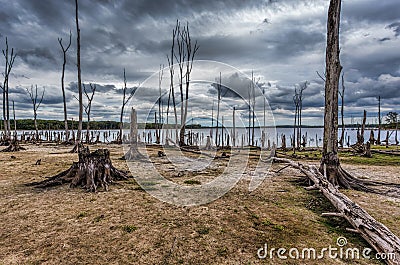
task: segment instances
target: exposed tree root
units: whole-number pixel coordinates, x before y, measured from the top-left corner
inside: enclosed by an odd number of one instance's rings
[[[25,148],[20,146],[18,141],[12,141],[8,147],[0,151],[1,152],[17,152],[22,150],[26,150]]]
[[[110,157],[109,149],[99,149],[91,153],[90,152],[88,146],[79,152],[79,161],[74,163],[70,168],[54,176],[42,181],[28,184],[28,186],[34,186],[38,188],[43,188],[61,185],[69,182],[71,187],[82,187],[89,191],[95,192],[99,186],[104,188],[104,190],[108,191],[108,185],[116,181],[129,179],[127,173],[121,171],[113,167]]]
[[[132,161],[135,160],[141,160],[147,158],[144,155],[139,152],[136,146],[131,146],[124,156],[123,155],[121,159],[124,160]]]

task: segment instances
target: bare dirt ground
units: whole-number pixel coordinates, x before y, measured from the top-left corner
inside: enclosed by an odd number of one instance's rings
[[[202,206],[183,207],[171,205],[160,201],[147,193],[132,179],[111,186],[108,192],[89,193],[79,188],[72,189],[67,185],[45,189],[37,189],[23,185],[50,176],[68,168],[77,158],[77,154],[69,154],[70,147],[59,147],[52,145],[27,145],[27,150],[15,153],[0,153],[0,264],[381,264],[376,260],[330,259],[326,257],[322,260],[306,259],[296,260],[292,259],[282,260],[275,255],[273,259],[259,259],[256,251],[267,243],[269,248],[314,248],[318,250],[331,246],[336,247],[336,239],[340,236],[347,237],[349,247],[365,248],[369,245],[357,235],[344,230],[350,226],[341,218],[321,217],[321,213],[335,211],[329,203],[318,191],[305,191],[304,186],[308,184],[298,171],[288,168],[278,173],[270,172],[262,184],[252,192],[248,191],[249,179],[247,175],[230,191],[219,199]],[[400,236],[400,200],[378,195],[352,191],[342,191],[395,233]],[[344,164],[345,168],[361,177],[400,183],[399,167]],[[164,169],[170,179],[179,183],[196,180],[202,183],[209,181],[215,172],[204,172],[198,177],[194,174],[179,174],[166,165]],[[115,145],[91,146],[92,150],[104,147],[110,149],[114,166],[120,169],[128,169],[125,161],[117,159],[123,155],[123,149]],[[249,164],[248,175],[256,162],[255,158]],[[275,171],[284,166],[277,164],[271,169]],[[34,165],[38,158],[42,159],[41,165]],[[139,169],[133,176],[143,174]],[[157,158],[159,166],[164,158]],[[222,165],[227,162],[216,161]]]

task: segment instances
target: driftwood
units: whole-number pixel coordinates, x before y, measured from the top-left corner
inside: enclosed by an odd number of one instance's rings
[[[318,188],[323,194],[333,205],[337,209],[339,213],[335,213],[335,216],[340,216],[346,219],[363,238],[379,253],[394,253],[395,257],[392,259],[384,260],[389,264],[399,264],[400,258],[400,239],[394,234],[384,225],[377,221],[357,204],[350,200],[347,196],[343,194],[333,185],[329,182],[325,176],[321,174],[315,166],[306,166],[288,159],[278,158],[274,158],[274,161],[286,163],[299,170],[303,173],[314,183],[313,188]]]
[[[108,188],[108,185],[113,183],[115,181],[128,179],[128,175],[124,172],[123,172],[113,167],[110,157],[109,149],[99,149],[91,153],[90,152],[88,146],[79,152],[79,161],[74,163],[70,168],[54,176],[42,181],[28,184],[28,186],[34,186],[38,188],[43,188],[61,185],[69,182],[71,187],[82,187],[89,191],[95,192],[99,186],[103,187],[107,192]]]

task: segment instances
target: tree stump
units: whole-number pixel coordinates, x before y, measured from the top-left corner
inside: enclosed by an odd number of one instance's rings
[[[126,153],[122,158],[123,160],[127,160],[129,161],[143,159],[146,157],[138,151],[138,136],[137,121],[137,117],[136,110],[132,108],[131,111],[131,115],[130,136],[130,145],[129,149]]]
[[[40,182],[35,182],[27,185],[42,188],[50,187],[64,184],[65,183],[70,183],[70,187],[81,187],[87,190],[87,191],[96,192],[99,186],[103,188],[106,192],[108,189],[108,185],[112,184],[114,181],[125,180],[129,179],[127,173],[121,171],[113,167],[110,157],[110,153],[108,149],[99,149],[93,152],[90,152],[88,146],[79,152],[79,158],[78,162],[74,162],[70,168],[54,176]]]
[[[1,152],[15,152],[23,150],[27,150],[25,148],[20,146],[18,141],[14,140],[13,140],[8,147],[0,151]]]

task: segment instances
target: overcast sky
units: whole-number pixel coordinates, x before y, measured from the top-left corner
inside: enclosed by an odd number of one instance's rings
[[[80,0],[80,10],[82,78],[85,84],[96,83],[98,89],[92,108],[92,120],[117,120],[120,111],[123,73],[125,67],[129,88],[141,84],[148,92],[138,93],[132,101],[132,105],[141,110],[141,116],[154,104],[158,94],[158,83],[144,80],[159,70],[161,64],[166,65],[171,43],[171,34],[177,19],[184,23],[189,22],[192,39],[197,40],[200,47],[195,59],[219,62],[233,67],[213,68],[200,78],[208,82],[194,84],[189,105],[190,116],[199,117],[210,115],[216,95],[212,81],[221,74],[223,84],[241,90],[246,97],[249,80],[245,80],[245,75],[251,76],[251,70],[261,87],[265,89],[267,98],[277,124],[292,124],[294,86],[307,80],[311,83],[304,92],[304,124],[323,124],[323,82],[315,72],[324,73],[326,27],[328,0],[292,0],[254,1],[230,0],[226,1],[142,0]],[[38,118],[62,120],[61,74],[62,54],[57,38],[62,38],[65,45],[72,31],[72,45],[68,53],[66,77],[68,114],[76,120],[77,116],[76,85],[76,46],[75,5],[73,0],[0,0],[0,47],[5,48],[5,36],[18,55],[10,79],[10,98],[14,100],[18,118],[32,118],[30,101],[25,89],[37,84],[40,90],[46,88],[44,100],[38,112]],[[348,123],[354,116],[355,122],[360,119],[363,109],[367,109],[370,122],[376,122],[377,97],[381,95],[383,115],[390,111],[399,111],[400,88],[400,2],[396,0],[344,0],[342,6],[341,43],[341,60],[345,77],[345,116]],[[239,115],[246,119],[245,101],[233,93],[226,93],[221,108],[229,124],[230,107],[236,106],[239,110]],[[194,65],[194,72],[203,72],[210,69],[201,63]],[[262,116],[262,96],[257,99],[256,111]],[[168,90],[169,82],[164,71],[163,92]],[[0,69],[4,69],[4,58],[0,57]],[[231,72],[227,69],[237,69],[240,73]],[[159,77],[156,73],[153,81]]]

